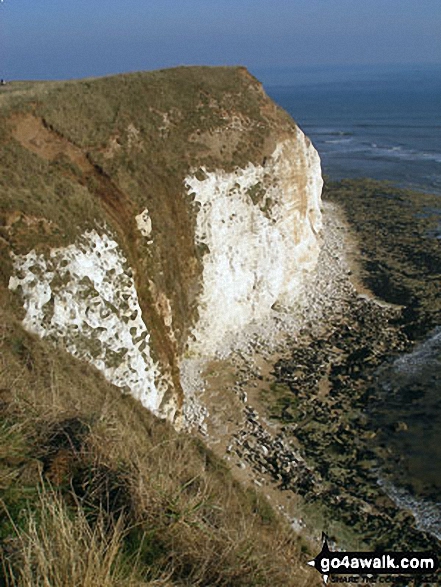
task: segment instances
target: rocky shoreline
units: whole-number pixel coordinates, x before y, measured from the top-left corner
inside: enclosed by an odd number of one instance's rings
[[[207,442],[228,460],[241,478],[245,478],[261,489],[277,507],[292,519],[293,526],[317,538],[323,529],[341,549],[440,550],[439,542],[431,535],[418,529],[414,516],[396,505],[378,483],[378,471],[389,456],[386,447],[377,446],[374,441],[377,433],[366,414],[366,406],[376,370],[411,347],[412,343],[403,326],[403,306],[394,305],[375,298],[362,284],[360,266],[357,260],[356,243],[341,208],[326,201],[324,205],[324,226],[322,249],[317,269],[306,283],[303,294],[306,302],[298,311],[287,315],[276,313],[268,324],[259,327],[245,345],[242,339],[226,364],[218,365],[218,371],[232,370],[230,390],[210,375],[210,369],[201,367],[200,372],[205,385],[201,398],[209,413],[206,423],[215,415],[221,402],[229,401],[232,407],[227,419],[229,426],[209,425],[205,432]]]

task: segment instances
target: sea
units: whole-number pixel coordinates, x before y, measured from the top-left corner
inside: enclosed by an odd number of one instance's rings
[[[441,195],[441,64],[428,66],[390,66],[285,68],[259,71],[257,75],[263,82],[266,91],[277,103],[287,110],[314,144],[321,157],[323,173],[333,179],[364,177],[391,181],[398,185]]]
[[[439,195],[441,208],[441,64],[435,65],[421,65],[270,68],[252,72],[261,80],[268,95],[288,112],[312,141],[321,156],[323,174],[333,180],[362,177],[389,181],[398,186]],[[378,483],[400,507],[412,511],[419,527],[441,540],[441,324],[427,338],[406,354],[380,369],[377,375],[378,400],[372,415],[385,432],[382,438],[390,455],[390,462],[378,469]]]

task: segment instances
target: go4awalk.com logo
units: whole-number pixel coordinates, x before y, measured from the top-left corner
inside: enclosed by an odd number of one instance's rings
[[[431,552],[337,552],[329,550],[327,537],[323,533],[323,544],[321,552],[309,564],[322,574],[325,584],[331,579],[332,583],[373,583],[393,583],[380,575],[392,575],[396,576],[413,575],[434,575],[440,566],[437,556]],[[347,575],[353,576],[349,579]]]

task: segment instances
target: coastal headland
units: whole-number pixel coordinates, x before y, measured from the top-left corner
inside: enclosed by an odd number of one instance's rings
[[[97,554],[92,560],[110,585],[224,585],[319,585],[321,577],[306,564],[319,547],[323,530],[339,549],[440,550],[434,532],[409,509],[398,506],[380,483],[382,474],[407,466],[393,451],[371,408],[381,400],[377,383],[379,370],[412,349],[440,324],[439,278],[441,273],[438,198],[398,189],[390,184],[361,180],[323,183],[316,149],[289,115],[267,97],[260,83],[243,68],[196,67],[66,82],[10,83],[0,95],[1,217],[0,237],[2,322],[1,442],[2,506],[7,515],[0,526],[4,580],[33,584],[58,573],[57,560],[69,560],[83,582],[85,551]],[[406,422],[396,421],[389,432],[399,438],[406,433]],[[57,557],[48,556],[56,535],[60,549]],[[433,487],[423,486],[424,497],[433,497]]]

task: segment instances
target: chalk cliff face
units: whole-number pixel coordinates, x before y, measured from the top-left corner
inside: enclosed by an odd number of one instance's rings
[[[319,158],[314,148],[294,122],[265,95],[259,83],[242,68],[183,68],[176,70],[47,85],[37,84],[17,106],[12,96],[0,102],[5,130],[1,138],[4,165],[19,165],[26,178],[5,170],[11,178],[2,197],[2,284],[25,329],[98,368],[110,382],[139,399],[143,405],[158,414],[178,422],[185,400],[180,383],[179,364],[183,354],[214,355],[225,342],[253,322],[264,320],[275,303],[289,307],[298,303],[303,276],[315,266],[319,250],[321,175]]]
[[[202,170],[204,178],[200,179],[193,175],[186,178],[186,186],[198,207],[195,237],[197,243],[206,246],[201,279],[202,291],[198,300],[199,318],[193,330],[194,342],[192,346],[201,353],[214,353],[227,335],[236,333],[252,322],[264,319],[275,302],[289,306],[298,301],[303,275],[315,266],[319,249],[317,234],[321,227],[320,198],[322,182],[318,155],[298,128],[293,137],[280,142],[270,157],[260,167],[250,163],[244,168],[239,168],[231,172]]]
[[[118,243],[110,236],[93,231],[84,233],[75,243],[64,248],[52,249],[48,255],[38,254],[33,250],[27,254],[13,257],[14,273],[9,282],[9,288],[14,291],[20,291],[26,313],[22,323],[25,329],[51,341],[55,345],[62,345],[69,353],[92,364],[100,370],[110,382],[135,396],[146,407],[156,413],[160,411],[161,403],[166,388],[159,368],[153,361],[150,354],[150,337],[143,319],[131,270]]]

